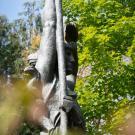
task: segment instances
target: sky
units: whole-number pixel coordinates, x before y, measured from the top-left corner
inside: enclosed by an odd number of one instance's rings
[[[19,12],[23,11],[23,3],[27,0],[0,0],[0,15],[6,15],[7,16],[9,21],[11,22],[15,19],[17,19],[18,15]]]

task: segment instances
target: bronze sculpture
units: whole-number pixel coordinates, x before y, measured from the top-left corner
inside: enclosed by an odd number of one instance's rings
[[[78,68],[78,64],[77,47],[76,43],[78,36],[76,27],[72,24],[66,25],[65,43],[63,40],[63,32],[62,34],[63,29],[60,25],[62,16],[60,15],[61,9],[60,4],[61,4],[60,0],[45,0],[45,5],[43,15],[43,33],[40,48],[36,53],[29,56],[29,62],[31,66],[25,69],[25,72],[30,72],[34,77],[29,81],[28,86],[31,87],[36,82],[40,82],[42,93],[43,103],[46,109],[46,113],[39,119],[40,124],[43,126],[44,130],[43,134],[47,135],[56,134],[60,134],[64,135],[68,134],[68,130],[73,130],[78,133],[83,134],[85,129],[84,121],[81,114],[79,105],[77,104],[76,97],[77,96],[74,90]],[[59,43],[62,46],[58,46]]]

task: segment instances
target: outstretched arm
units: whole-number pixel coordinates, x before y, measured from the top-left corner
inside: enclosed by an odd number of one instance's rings
[[[55,70],[56,56],[56,13],[55,4],[55,0],[45,0],[45,5],[43,13],[43,33],[42,37],[39,51],[38,58],[36,65],[36,68],[39,72],[41,76],[41,80],[42,80],[44,84],[52,81],[53,79],[54,74]]]

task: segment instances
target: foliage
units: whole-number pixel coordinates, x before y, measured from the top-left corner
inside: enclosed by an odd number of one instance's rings
[[[23,81],[19,81],[21,82],[17,82],[14,86],[6,85],[1,85],[0,90],[0,120],[2,124],[0,127],[0,134],[6,135],[14,133],[15,135],[17,131],[18,130],[20,126],[22,121],[24,121],[26,118],[30,108],[31,108],[32,103],[33,103],[35,98],[35,94],[31,92],[25,87],[26,85],[27,84]]]
[[[29,123],[24,123],[25,116],[24,112],[27,112],[26,108],[28,107],[31,108],[30,104],[24,101],[28,99],[21,99],[24,98],[29,98],[31,101],[31,95],[27,94],[27,97],[24,95],[27,90],[24,83],[21,82],[18,88],[18,84],[13,87],[15,88],[11,88],[14,86],[9,86],[8,88],[4,88],[8,86],[4,83],[1,83],[1,82],[6,81],[8,81],[9,68],[11,69],[10,74],[15,74],[11,76],[13,77],[16,82],[16,78],[21,77],[23,76],[24,64],[27,60],[27,56],[33,51],[37,50],[38,47],[40,42],[40,37],[42,30],[41,18],[40,11],[41,10],[40,3],[36,2],[37,1],[34,1],[30,2],[25,2],[24,5],[24,11],[20,13],[19,12],[19,17],[18,19],[13,21],[14,22],[9,22],[7,18],[4,16],[0,16],[0,70],[1,76],[0,80],[0,93],[2,91],[8,91],[9,87],[12,87],[9,89],[14,89],[14,91],[10,90],[12,91],[8,92],[13,94],[13,96],[7,97],[3,100],[2,101],[0,100],[1,107],[0,116],[1,122],[3,122],[3,126],[1,126],[0,130],[0,134],[5,134],[12,133],[12,132],[17,135],[19,130],[19,135],[20,134],[35,134],[39,133],[39,130],[33,124]],[[14,121],[13,127],[12,125],[10,129],[9,125],[10,126],[13,121]],[[1,95],[0,99],[6,96],[2,94]],[[12,108],[11,104],[16,103]],[[18,91],[15,90],[20,90],[18,94]],[[9,132],[7,129],[9,127]],[[16,128],[18,131],[16,131],[15,132]],[[10,112],[10,114],[7,113]],[[13,132],[12,129],[14,130]]]
[[[24,11],[20,13],[19,14],[19,18],[16,20],[10,23],[6,17],[4,16],[0,16],[0,55],[0,69],[1,73],[5,72],[10,66],[12,73],[14,73],[18,76],[20,76],[21,75],[24,68],[24,62],[26,65],[27,57],[32,51],[38,50],[37,49],[37,48],[39,45],[40,41],[40,37],[42,30],[41,17],[40,13],[41,7],[41,3],[35,1],[29,2],[26,1],[24,4]]]
[[[19,73],[19,70],[21,70],[21,67],[23,63],[21,59],[21,51],[22,47],[20,46],[19,45],[19,38],[16,31],[15,32],[15,28],[12,24],[11,22],[10,24],[5,16],[0,16],[0,23],[1,27],[0,32],[0,55],[1,53],[0,58],[0,68],[1,72],[5,71],[6,70],[10,67],[13,73],[16,72],[14,73]]]
[[[124,117],[129,110],[133,110],[134,106],[135,88],[135,67],[134,63],[135,57],[135,45],[134,41],[135,35],[135,23],[134,8],[135,2],[131,0],[132,1],[116,0],[85,0],[68,0],[70,1],[63,0],[63,10],[64,14],[67,18],[67,22],[74,22],[78,25],[80,38],[78,43],[79,61],[81,71],[83,67],[91,66],[91,74],[88,76],[83,76],[78,78],[76,88],[79,97],[78,97],[86,123],[87,130],[89,134],[115,134],[119,132],[119,130],[126,130],[118,127],[124,122]],[[132,106],[129,105],[132,104]]]
[[[40,35],[42,31],[41,17],[40,13],[41,7],[41,3],[36,1],[27,1],[23,4],[24,7],[24,11],[20,12],[19,14],[20,18],[16,20],[19,23],[20,27],[20,34],[22,34],[24,35],[21,35],[22,41],[22,45],[23,43],[25,47],[29,47],[30,48],[32,44],[33,39],[36,35]],[[26,39],[23,39],[24,38]]]

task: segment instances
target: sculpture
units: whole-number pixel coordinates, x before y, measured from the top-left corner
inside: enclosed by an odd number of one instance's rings
[[[58,134],[67,135],[67,129],[79,130],[77,134],[83,134],[85,127],[83,119],[80,110],[79,106],[76,101],[76,94],[74,91],[78,67],[77,46],[76,47],[77,36],[77,32],[75,26],[71,24],[67,25],[65,38],[66,42],[62,42],[63,34],[62,32],[63,30],[60,24],[62,20],[58,18],[62,18],[61,13],[60,15],[61,9],[60,5],[61,1],[59,0],[45,0],[45,5],[43,15],[43,34],[41,42],[40,49],[34,54],[30,55],[28,59],[31,67],[26,68],[24,72],[28,72],[34,76],[28,83],[28,87],[32,87],[34,90],[33,84],[40,81],[40,85],[42,86],[42,96],[44,105],[46,109],[46,113],[39,120],[40,124],[43,126],[44,130],[43,134],[48,135],[54,134]],[[60,49],[59,43],[62,45]],[[63,45],[63,50],[61,49]]]

